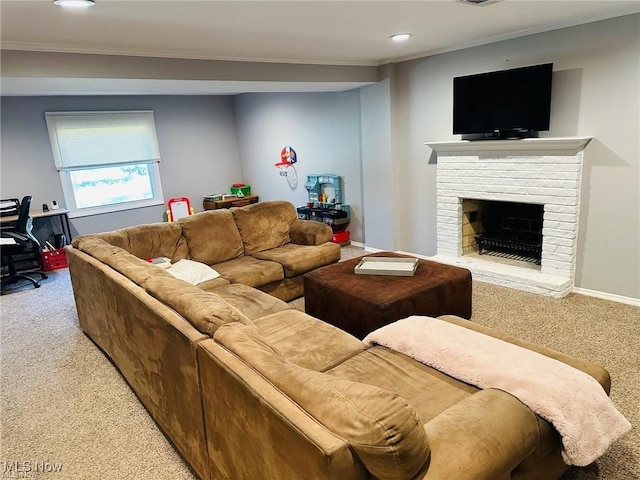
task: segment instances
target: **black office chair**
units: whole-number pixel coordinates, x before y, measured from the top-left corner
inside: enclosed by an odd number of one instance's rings
[[[14,257],[18,255],[34,254],[39,256],[41,247],[38,241],[31,232],[32,228],[32,220],[29,213],[32,196],[25,196],[20,203],[19,214],[15,230],[3,230],[1,233],[3,238],[12,238],[16,244],[2,245],[1,250],[2,257],[7,259],[8,275],[1,282],[0,288],[3,288],[20,280],[26,280],[31,282],[36,289],[40,287],[39,280],[34,279],[29,275],[40,275],[42,279],[46,279],[47,275],[43,272],[39,270],[22,272],[18,273],[15,264]]]

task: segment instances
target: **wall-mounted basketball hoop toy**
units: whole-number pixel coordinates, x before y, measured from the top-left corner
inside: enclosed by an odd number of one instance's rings
[[[279,169],[279,175],[285,177],[290,188],[295,190],[298,181],[297,177],[297,173],[293,164],[297,163],[297,155],[294,149],[289,146],[285,146],[281,152],[281,161],[273,165]]]

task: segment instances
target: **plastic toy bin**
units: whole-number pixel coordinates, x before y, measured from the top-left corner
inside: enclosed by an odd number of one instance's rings
[[[235,184],[231,186],[230,190],[231,194],[236,195],[242,191],[242,195],[246,196],[251,194],[251,188],[249,185],[239,184]]]
[[[343,230],[345,231],[340,231],[332,233],[332,242],[340,244],[349,242],[350,234],[349,236],[349,231]]]
[[[42,264],[42,271],[51,271],[57,269],[66,268],[68,265],[67,260],[66,253],[64,249],[57,249],[53,250],[46,250],[40,252]]]

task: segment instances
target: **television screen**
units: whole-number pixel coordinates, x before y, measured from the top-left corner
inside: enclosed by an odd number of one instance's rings
[[[552,71],[553,63],[549,63],[501,71],[458,77],[453,79],[453,134],[488,134],[494,137],[518,136],[524,133],[544,131],[549,130],[550,114]]]

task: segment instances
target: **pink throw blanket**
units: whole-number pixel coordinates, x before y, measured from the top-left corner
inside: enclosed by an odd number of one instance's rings
[[[551,423],[562,437],[563,447],[562,456],[566,464],[581,466],[588,465],[604,454],[611,444],[631,429],[631,424],[615,407],[600,384],[591,376],[562,362],[507,342],[434,318],[422,316],[412,316],[380,328],[369,334],[363,341],[369,345],[377,344],[402,353],[450,376],[483,389],[494,388],[503,390],[513,395],[537,414]]]

